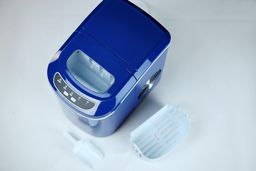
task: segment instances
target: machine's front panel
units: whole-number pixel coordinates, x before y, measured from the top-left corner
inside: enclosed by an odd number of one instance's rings
[[[71,103],[83,109],[87,109],[85,110],[92,109],[95,105],[95,103],[89,100],[82,97],[72,90],[67,84],[64,80],[59,73],[56,73],[54,77],[54,84],[59,92]]]

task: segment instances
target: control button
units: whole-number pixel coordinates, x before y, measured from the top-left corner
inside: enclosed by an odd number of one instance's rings
[[[60,78],[56,80],[61,84],[62,83],[62,79]]]
[[[69,96],[68,92],[64,91],[63,93],[65,96]]]
[[[73,97],[71,97],[71,101],[75,103],[76,101],[77,100]]]

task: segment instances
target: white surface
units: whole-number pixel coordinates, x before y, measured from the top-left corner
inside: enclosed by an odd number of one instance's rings
[[[189,170],[194,171],[216,170],[223,171],[256,171],[256,123],[256,13],[256,0],[196,0],[192,1],[178,0],[172,0],[144,1],[149,4],[149,9],[159,21],[171,31],[173,38],[162,79],[159,85],[115,134],[105,138],[95,138],[79,130],[67,119],[61,110],[53,92],[47,82],[46,69],[51,57],[80,23],[99,2],[86,0],[70,1],[38,1],[1,0],[0,5],[0,73],[1,81],[0,88],[2,97],[0,101],[0,170],[9,171],[17,170],[24,171],[50,171],[57,170],[68,171],[73,170],[80,171],[91,170],[73,156],[72,157],[71,147],[62,135],[63,130],[73,130],[83,138],[91,140],[103,150],[106,157],[99,170],[122,170],[126,171],[139,170],[156,170],[167,171],[174,170],[185,171]],[[157,162],[149,163],[139,159],[133,151],[129,143],[129,133],[143,121],[166,103],[182,105],[191,115],[192,119],[191,131],[186,141],[182,144],[171,154]]]

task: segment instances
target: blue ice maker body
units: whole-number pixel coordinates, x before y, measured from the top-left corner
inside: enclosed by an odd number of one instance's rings
[[[170,42],[170,36],[169,32],[148,14],[128,1],[122,0],[103,0],[72,34],[55,55],[48,67],[48,78],[51,85],[58,97],[69,118],[82,129],[95,136],[106,136],[112,134],[121,124],[129,114],[147,95],[155,86],[159,81],[164,65],[167,52]]]

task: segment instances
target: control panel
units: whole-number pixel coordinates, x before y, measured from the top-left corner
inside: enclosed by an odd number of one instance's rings
[[[64,97],[70,102],[81,108],[86,110],[91,109],[95,106],[95,103],[89,100],[82,97],[73,91],[66,83],[59,73],[56,73],[54,77],[54,84],[57,89],[63,96]]]

